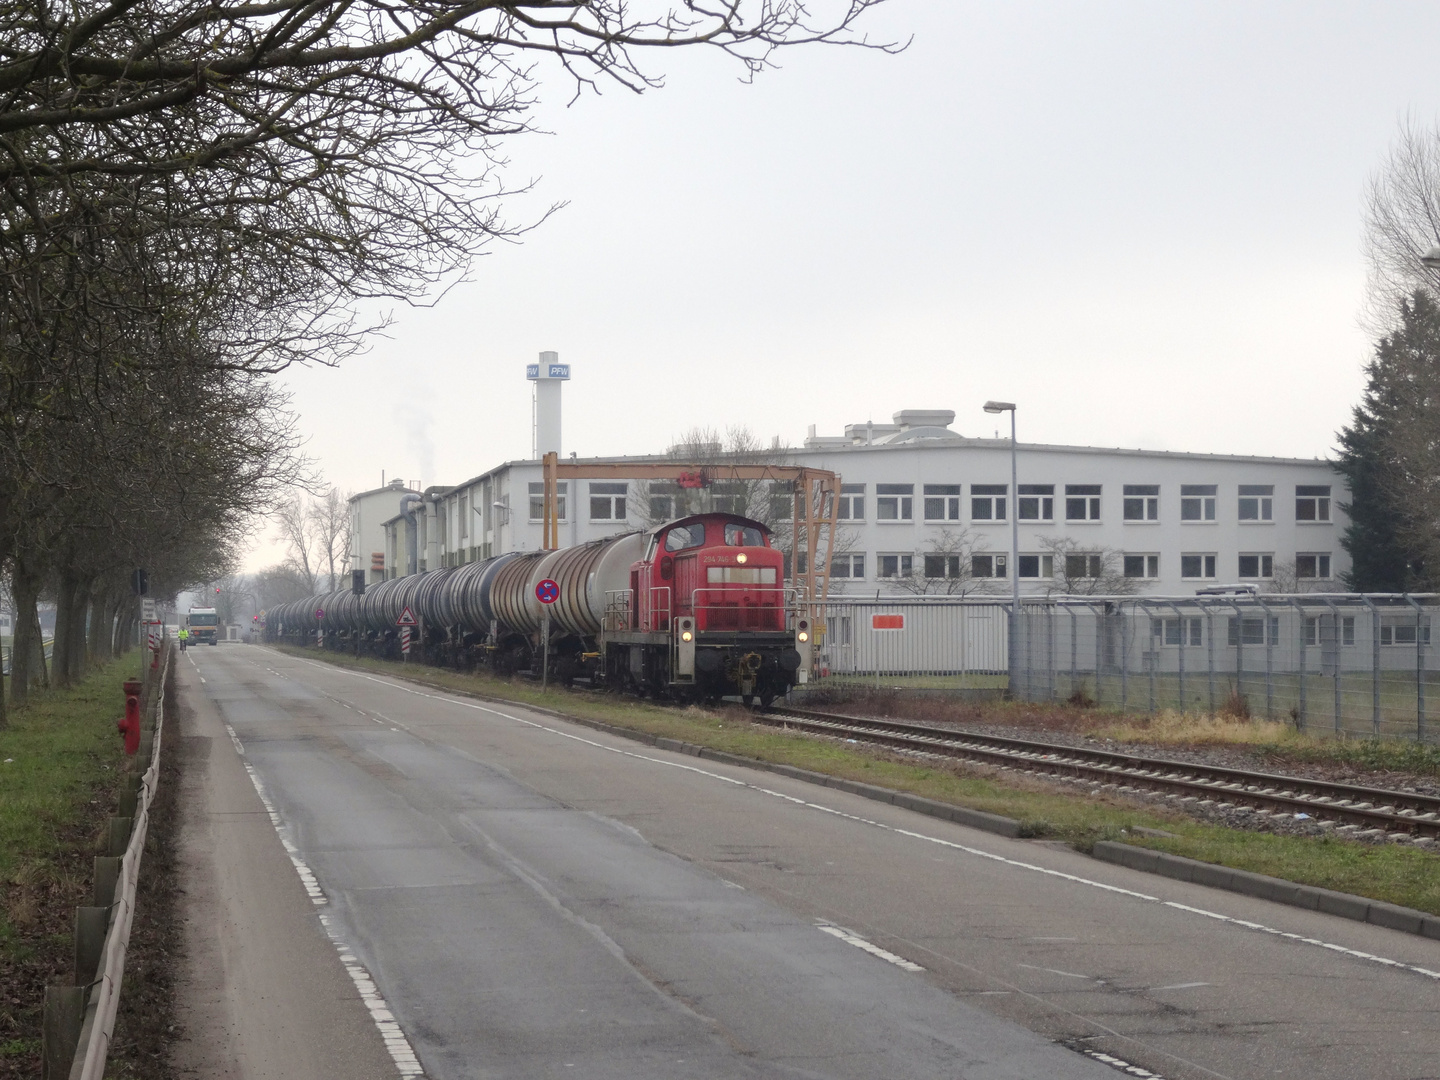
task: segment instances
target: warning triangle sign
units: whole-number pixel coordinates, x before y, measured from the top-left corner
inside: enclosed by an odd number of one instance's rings
[[[397,626],[406,627],[415,627],[419,624],[408,605],[403,610],[397,621]]]

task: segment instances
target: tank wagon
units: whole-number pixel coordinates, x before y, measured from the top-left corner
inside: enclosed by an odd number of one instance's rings
[[[359,650],[393,658],[400,651],[397,623],[407,608],[419,623],[416,648],[426,662],[466,667],[486,666],[502,674],[538,670],[544,661],[555,678],[679,700],[716,699],[726,695],[767,703],[804,678],[810,667],[812,636],[809,615],[796,590],[785,586],[783,557],[764,524],[736,515],[714,513],[681,518],[645,532],[632,532],[553,551],[509,553],[488,560],[385,580],[358,597],[346,591],[309,597],[270,610],[265,630],[267,640]],[[560,593],[549,609],[538,600],[536,586],[547,578],[556,582]]]

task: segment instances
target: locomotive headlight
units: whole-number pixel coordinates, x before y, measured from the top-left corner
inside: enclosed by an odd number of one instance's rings
[[[747,562],[748,558],[745,553],[741,552],[736,555],[736,559],[737,563],[743,564]]]
[[[681,636],[681,640],[687,643],[693,640],[693,633],[687,630],[682,632]]]
[[[809,641],[809,632],[801,630],[797,635],[797,639],[802,643]]]

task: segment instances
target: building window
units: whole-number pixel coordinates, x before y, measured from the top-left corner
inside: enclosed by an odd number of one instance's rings
[[[1216,574],[1217,555],[1207,553],[1189,553],[1181,555],[1181,578],[1186,579],[1214,579]]]
[[[650,481],[647,490],[647,497],[650,521],[658,523],[676,519],[676,510],[679,491],[678,485],[673,481]]]
[[[1214,522],[1216,518],[1216,503],[1217,485],[1181,485],[1181,522]]]
[[[1430,622],[1428,618],[1423,618],[1419,628],[1412,617],[1399,619],[1383,619],[1380,628],[1380,645],[1403,645],[1416,646],[1418,629],[1419,644],[1429,645],[1430,641]]]
[[[913,520],[913,485],[889,484],[877,484],[877,497],[876,501],[878,521],[903,521],[908,522]]]
[[[1054,517],[1054,485],[1020,484],[1017,490],[1017,509],[1019,520],[1050,522]]]
[[[1038,579],[1043,578],[1048,579],[1054,577],[1053,555],[1022,554],[1018,556],[1018,578]]]
[[[627,516],[627,504],[628,484],[623,482],[591,482],[589,486],[590,521],[624,521]]]
[[[1267,580],[1273,578],[1273,554],[1239,554],[1238,566],[1239,576],[1242,579],[1260,579]]]
[[[1296,522],[1330,522],[1330,498],[1331,488],[1327,485],[1299,485],[1296,489]]]
[[[1270,645],[1278,645],[1280,640],[1279,633],[1279,620],[1278,616],[1237,618],[1232,616],[1228,620],[1228,642],[1229,646],[1244,645],[1266,645],[1266,628],[1268,623]]]
[[[458,504],[458,525],[459,537],[461,541],[469,537],[469,523],[470,501],[468,493],[459,497]]]
[[[882,579],[898,579],[912,577],[913,569],[913,556],[909,554],[879,554],[877,558],[877,576]]]
[[[1100,520],[1101,496],[1101,485],[1065,485],[1065,498],[1066,520],[1072,522]]]
[[[1238,519],[1243,522],[1269,522],[1273,520],[1273,485],[1239,485]]]
[[[923,568],[924,576],[929,579],[947,579],[952,580],[961,578],[961,557],[956,554],[932,553],[923,555]]]
[[[528,484],[529,498],[529,515],[532,522],[544,520],[544,485],[543,481]],[[556,508],[557,520],[567,520],[566,505],[566,500],[568,489],[568,482],[557,482]]]
[[[1335,645],[1334,616],[1326,615],[1312,615],[1305,618],[1305,645]],[[1340,615],[1340,645],[1355,645],[1355,615]]]
[[[861,579],[865,578],[865,555],[861,553],[846,553],[833,556],[830,562],[830,578]]]
[[[1150,579],[1159,578],[1159,554],[1124,554],[1123,559],[1123,574],[1125,578]]]
[[[976,554],[971,556],[972,576],[976,578],[1007,578],[1007,555]]]
[[[769,514],[772,521],[787,521],[791,519],[794,513],[795,491],[794,481],[775,481],[770,484],[769,491]]]
[[[1295,563],[1295,574],[1298,579],[1329,579],[1331,575],[1331,556],[1327,553],[1296,554]]]
[[[1123,520],[1127,522],[1158,521],[1159,485],[1123,485]]]
[[[925,521],[958,521],[960,517],[960,485],[924,485],[923,490],[924,498],[923,503]]]
[[[750,492],[745,482],[741,481],[713,482],[710,487],[713,512],[746,516],[749,512],[749,502]]]
[[[980,522],[993,521],[1003,521],[1007,519],[1006,497],[1008,493],[1008,485],[987,485],[971,484],[971,520]]]
[[[837,519],[844,521],[865,521],[865,484],[842,484],[837,509]]]
[[[1152,618],[1151,622],[1152,638],[1156,639],[1156,643],[1168,646],[1200,646],[1203,642],[1203,619],[1198,617],[1187,617],[1181,618]]]
[[[1103,560],[1100,554],[1083,554],[1066,554],[1065,559],[1065,566],[1066,576],[1072,579],[1101,577],[1103,572]]]

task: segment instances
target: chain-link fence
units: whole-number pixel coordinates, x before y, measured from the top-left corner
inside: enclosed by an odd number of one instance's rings
[[[815,616],[818,633],[814,682],[824,685],[855,685],[924,690],[1002,688],[1006,685],[1008,604],[959,598],[834,598],[819,605]]]
[[[1089,701],[1126,711],[1153,712],[1165,709],[1232,713],[1285,721],[1312,732],[1434,738],[1436,725],[1428,714],[1440,706],[1440,670],[1430,649],[1432,617],[1440,602],[1434,595],[1255,595],[1241,594],[1166,598],[1065,598],[1023,602],[1017,625],[1013,697],[1034,701],[1062,700]]]

